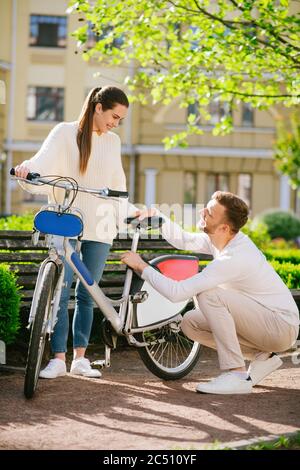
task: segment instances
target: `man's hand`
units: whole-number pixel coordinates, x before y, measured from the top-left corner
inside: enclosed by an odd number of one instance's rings
[[[139,220],[142,220],[146,218],[158,215],[159,211],[157,210],[159,209],[153,208],[149,209],[145,209],[141,211],[137,211],[135,214],[135,217],[139,217]]]
[[[131,268],[141,274],[143,272],[144,268],[148,266],[148,264],[142,260],[142,259],[137,253],[131,252],[130,251],[121,255],[121,262],[128,265]]]

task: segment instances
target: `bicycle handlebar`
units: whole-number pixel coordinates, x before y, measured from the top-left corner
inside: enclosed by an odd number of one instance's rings
[[[28,173],[26,178],[22,178],[15,175],[15,168],[11,168],[10,175],[18,179],[26,182],[30,181],[31,184],[39,185],[43,185],[45,184],[61,188],[67,190],[71,190],[75,189],[77,191],[93,194],[94,196],[105,197],[128,198],[128,191],[123,191],[113,190],[108,188],[98,189],[91,189],[85,188],[78,186],[74,186],[70,183],[64,183],[57,181],[58,176],[52,181],[47,178],[55,178],[51,176],[42,177],[37,173]],[[62,179],[65,177],[61,177]]]
[[[127,198],[128,196],[128,192],[124,191],[110,190],[112,189],[106,188],[102,191],[106,191],[108,197],[122,197]]]
[[[128,226],[130,224],[134,227],[138,227],[147,229],[151,228],[153,229],[157,229],[161,227],[165,222],[165,218],[158,216],[151,216],[147,217],[143,218],[145,219],[139,220],[138,216],[129,216],[131,217],[127,217],[124,221]]]
[[[27,180],[31,181],[40,177],[40,174],[38,173],[28,173],[26,177],[26,181]],[[11,168],[10,173],[11,176],[15,176],[15,168]]]

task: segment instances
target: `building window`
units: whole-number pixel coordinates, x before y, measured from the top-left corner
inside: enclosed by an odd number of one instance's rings
[[[184,173],[184,204],[190,204],[195,205],[197,201],[196,202],[197,190],[197,173],[195,172],[190,172],[190,171]]]
[[[107,39],[107,43],[112,47],[119,48],[124,44],[124,40],[122,35],[118,36],[115,35],[113,27],[106,26],[102,27],[102,32],[95,31],[93,23],[88,23],[87,36],[87,40],[84,47],[90,48],[94,47],[99,40]]]
[[[196,121],[198,125],[201,125],[200,120],[200,116],[199,107],[197,103],[191,103],[193,104],[189,104],[187,110],[187,117],[188,117],[192,114],[196,116]]]
[[[221,102],[218,100],[214,100],[210,103],[209,108],[209,112],[211,116],[209,123],[213,125],[217,124],[223,117],[230,116],[231,114],[231,107],[229,103],[227,102]]]
[[[196,116],[198,125],[214,125],[221,121],[222,117],[232,116],[232,110],[229,102],[222,102],[218,100],[213,100],[208,107],[208,111],[211,116],[209,120],[205,121],[200,119],[199,107],[197,103],[190,104],[188,107],[188,115],[193,114]]]
[[[225,173],[212,173],[207,175],[207,183],[206,202],[208,202],[211,198],[211,197],[214,192],[219,190],[224,191],[229,191],[229,175]]]
[[[176,44],[176,40],[180,42],[181,40],[182,42],[181,29],[181,24],[179,23],[168,23],[168,28],[166,34],[166,47],[168,51],[169,51],[172,45]],[[171,40],[170,38],[171,35]]]
[[[199,41],[200,33],[200,28],[195,26],[190,26],[189,30],[190,34],[190,42],[191,50],[196,51],[199,49],[200,39]]]
[[[245,127],[253,127],[254,125],[254,113],[253,109],[249,103],[242,103],[242,114],[241,125]]]
[[[67,18],[63,16],[30,15],[30,38],[29,45],[36,47],[51,47],[62,48],[66,47],[67,29]]]
[[[27,104],[27,120],[46,121],[63,121],[64,111],[64,88],[39,87],[28,87]]]
[[[249,208],[251,208],[252,184],[252,178],[251,174],[244,173],[238,175],[238,196],[246,202]]]

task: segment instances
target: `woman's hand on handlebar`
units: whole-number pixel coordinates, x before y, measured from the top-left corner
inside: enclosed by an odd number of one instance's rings
[[[22,164],[15,166],[15,176],[26,179],[27,176],[30,171],[29,168]]]

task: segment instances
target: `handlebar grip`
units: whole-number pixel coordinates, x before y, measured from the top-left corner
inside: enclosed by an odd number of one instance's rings
[[[128,225],[130,224],[135,227],[139,226],[142,228],[151,228],[155,229],[159,228],[163,225],[165,221],[163,217],[157,216],[153,216],[145,217],[144,219],[140,220],[139,220],[138,216],[131,216],[126,218],[125,218],[124,222]]]
[[[124,191],[110,190],[112,189],[107,188],[106,193],[107,196],[110,197],[128,198],[128,192]]]
[[[132,223],[133,220],[138,220],[139,223],[138,216],[130,216],[124,219],[124,223],[128,225]]]
[[[40,174],[38,173],[28,173],[26,179],[30,181],[32,180],[40,177]],[[11,168],[10,173],[10,175],[15,176],[15,168]]]

